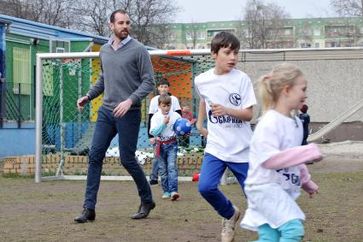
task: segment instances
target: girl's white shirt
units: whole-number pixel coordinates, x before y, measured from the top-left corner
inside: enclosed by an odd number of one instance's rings
[[[289,148],[301,145],[303,135],[302,122],[296,117],[290,118],[274,110],[269,110],[262,116],[255,129],[251,140],[250,151],[250,160],[248,174],[245,184],[245,190],[248,200],[248,208],[242,221],[241,226],[248,229],[255,230],[260,226],[266,223],[270,225],[272,228],[276,228],[293,219],[305,220],[305,215],[294,200],[300,195],[301,180],[300,182],[300,170],[298,166],[291,167],[278,170],[264,168],[262,164],[271,157],[279,152]]]

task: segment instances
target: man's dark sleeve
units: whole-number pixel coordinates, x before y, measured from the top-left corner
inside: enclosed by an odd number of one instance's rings
[[[154,136],[150,134],[150,131],[151,119],[153,115],[154,114],[149,114],[148,125],[147,130],[148,136],[149,138],[153,138]]]

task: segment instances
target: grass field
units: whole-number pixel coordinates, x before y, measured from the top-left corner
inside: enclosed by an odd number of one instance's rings
[[[133,182],[102,182],[99,194],[99,199],[97,207],[97,217],[95,222],[84,224],[74,224],[72,219],[80,213],[83,199],[84,187],[84,181],[49,181],[35,184],[33,178],[7,177],[0,177],[0,241],[130,241],[137,242],[146,241],[150,242],[155,241],[167,242],[172,241],[220,241],[221,220],[208,204],[201,198],[197,191],[197,184],[189,182],[181,183],[179,189],[182,196],[180,201],[174,202],[162,200],[160,186],[152,187],[154,196],[157,206],[146,220],[135,221],[129,218],[137,209],[139,202]],[[307,219],[305,224],[306,232],[304,241],[314,241],[339,242],[343,241],[356,242],[363,242],[363,160],[346,160],[327,158],[323,162],[309,166],[313,179],[320,185],[320,192],[314,199],[309,199],[308,194],[302,194],[298,201],[306,215]],[[238,184],[222,186],[223,191],[230,197],[232,201],[244,211],[246,204]],[[235,241],[250,241],[256,239],[256,234],[252,232],[238,228]]]

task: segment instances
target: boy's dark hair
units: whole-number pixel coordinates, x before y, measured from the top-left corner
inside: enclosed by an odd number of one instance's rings
[[[163,94],[159,96],[158,101],[159,106],[160,104],[171,105],[171,97],[167,94]]]
[[[118,9],[111,13],[110,18],[110,23],[114,23],[115,21],[115,15],[118,13],[128,15],[128,14],[125,10],[121,9]]]
[[[237,50],[237,52],[240,48],[240,42],[236,36],[231,33],[223,31],[215,35],[211,42],[211,52],[214,53],[219,53],[217,52],[221,49],[219,48],[228,48],[228,47],[232,50]]]
[[[161,85],[165,85],[170,86],[170,85],[169,81],[165,78],[162,78],[158,81],[157,86],[158,87]]]

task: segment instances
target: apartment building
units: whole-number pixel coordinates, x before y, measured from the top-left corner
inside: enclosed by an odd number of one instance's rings
[[[363,46],[363,17],[351,17],[349,18],[315,18],[293,19],[287,19],[283,21],[283,25],[277,28],[271,28],[269,36],[275,36],[266,40],[266,48],[314,48],[337,47],[342,47]],[[250,48],[244,42],[242,33],[248,35],[245,21],[219,21],[217,22],[187,23],[173,23],[168,25],[170,33],[168,42],[164,46],[165,49],[199,49],[210,48],[210,42],[214,35],[221,31],[228,31],[237,35],[241,40],[241,44],[243,48]]]

